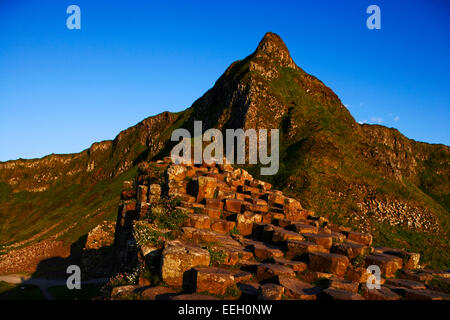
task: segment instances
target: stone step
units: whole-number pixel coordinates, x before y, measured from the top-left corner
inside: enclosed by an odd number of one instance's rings
[[[184,273],[194,267],[201,266],[208,266],[210,262],[210,255],[208,251],[198,246],[177,240],[173,241],[167,242],[162,253],[161,272],[161,278],[168,285],[176,287],[182,287],[184,283]]]
[[[265,281],[266,282],[276,282],[279,276],[295,277],[295,272],[290,268],[282,265],[265,263],[257,266],[257,271],[256,276],[259,282]]]
[[[233,266],[239,263],[242,263],[242,261],[247,261],[251,260],[255,257],[254,256],[252,251],[243,247],[234,246],[228,245],[223,245],[221,246],[216,249],[224,252],[226,256],[222,264],[226,265]]]
[[[266,205],[262,205],[249,203],[245,203],[244,205],[243,203],[243,210],[258,213],[266,213],[269,211],[269,207]]]
[[[277,264],[283,265],[291,268],[296,272],[302,272],[306,270],[308,268],[307,267],[306,263],[298,261],[291,260],[282,258],[274,258],[274,263]]]
[[[369,246],[372,244],[372,235],[367,233],[363,233],[351,231],[344,231],[343,234],[346,235],[347,239],[364,245]]]
[[[294,230],[286,228],[288,227],[296,223],[297,222],[287,219],[275,219],[273,224],[280,227],[285,228],[288,230],[295,231],[296,231],[294,228]]]
[[[182,227],[181,230],[181,236],[180,236],[182,240],[196,242],[218,242],[218,237],[217,237],[219,234],[211,230],[205,230],[189,227]]]
[[[270,206],[268,211],[274,213],[279,213],[284,214],[284,210],[281,208],[272,206],[271,208]]]
[[[426,286],[422,283],[417,281],[405,279],[387,279],[386,282],[386,284],[395,286],[408,288],[413,289],[426,289]]]
[[[196,198],[192,196],[185,194],[187,195],[183,195],[181,198],[183,199],[181,200],[187,203],[194,203],[196,200]]]
[[[286,252],[287,257],[292,258],[313,252],[321,252],[325,253],[328,252],[324,247],[318,244],[306,241],[290,240],[289,239],[286,243],[287,249],[287,254]]]
[[[390,285],[384,285],[389,289],[402,296],[407,300],[450,300],[450,295],[440,292],[432,290],[426,289],[413,289],[402,287]]]
[[[373,265],[377,265],[380,269],[383,275],[387,278],[393,278],[397,270],[401,269],[403,262],[401,258],[395,256],[384,254],[373,254],[366,256],[365,261],[366,266]]]
[[[381,286],[380,289],[370,289],[366,286],[362,284],[361,289],[363,297],[367,300],[400,300],[401,296],[396,293],[388,288],[384,286]]]
[[[274,220],[273,216],[274,214],[270,212],[266,212],[268,213],[263,213],[262,216],[262,223],[269,224],[271,224]]]
[[[261,260],[265,260],[271,258],[279,258],[284,256],[284,252],[278,247],[268,244],[260,242],[253,241],[249,246],[256,257]]]
[[[301,221],[305,220],[307,217],[315,215],[314,214],[314,212],[309,210],[301,209],[293,209],[295,210],[290,209],[286,204],[284,208],[285,214],[287,219],[291,219],[291,220],[300,222]]]
[[[336,253],[341,254],[346,256],[351,260],[357,257],[358,256],[363,256],[369,253],[369,247],[366,246],[358,243],[352,242],[345,242],[343,243],[336,243],[332,246],[331,251],[332,253]]]
[[[118,300],[126,298],[128,296],[133,295],[137,293],[140,287],[141,286],[135,285],[125,285],[123,286],[118,286],[112,289],[112,291],[110,295],[112,301],[113,300]]]
[[[255,223],[253,224],[252,237],[254,239],[260,241],[270,242],[272,238],[273,232],[273,225],[265,223]]]
[[[257,282],[247,282],[243,283],[238,283],[237,286],[241,293],[240,298],[242,300],[255,300],[258,298],[259,294],[259,290],[261,285]]]
[[[318,281],[318,280],[331,279],[337,276],[331,273],[325,272],[311,271],[307,269],[306,271],[301,274],[301,279],[309,283],[314,283]]]
[[[328,286],[331,288],[337,289],[344,290],[356,293],[358,292],[359,284],[359,283],[348,280],[346,280],[338,278],[333,278],[335,279],[328,279]]]
[[[420,255],[421,254],[408,252],[404,250],[384,247],[374,247],[374,253],[385,254],[386,254],[399,257],[403,260],[404,263],[403,268],[407,270],[414,270],[418,267],[420,259]]]
[[[425,290],[420,290],[406,289],[404,295],[405,299],[408,300],[450,300],[450,295],[445,293],[427,289]]]
[[[312,242],[320,245],[325,248],[329,250],[332,246],[333,242],[333,237],[328,234],[320,233],[302,233],[306,241]]]
[[[168,287],[162,286],[157,286],[153,287],[150,287],[145,289],[140,292],[140,296],[142,299],[149,300],[168,300],[174,296],[178,294],[177,293],[174,289]]]
[[[288,277],[279,275],[277,278],[278,284],[284,288],[285,294],[289,297],[296,299],[303,300],[316,300],[322,289],[313,286],[307,283],[303,282],[296,278]]]
[[[290,230],[295,231],[302,234],[305,233],[318,233],[318,227],[303,223],[299,222],[297,222],[286,227],[286,229]]]
[[[241,235],[248,235],[252,234],[253,228],[253,224],[256,223],[260,223],[262,220],[262,215],[260,214],[254,213],[247,211],[246,211],[242,214],[237,214],[236,219],[236,225],[237,229]]]
[[[218,200],[220,199],[215,199],[213,198],[211,199],[205,199],[205,207],[208,208],[218,209],[222,210],[224,205],[223,201]]]
[[[343,226],[330,223],[328,223],[328,227],[329,227],[331,231],[341,233],[346,232],[350,232],[351,230],[351,228]]]
[[[241,213],[242,211],[242,205],[247,204],[248,204],[248,202],[243,200],[235,199],[225,199],[224,202],[224,210],[235,213]]]
[[[311,226],[313,226],[317,228],[317,230],[320,226],[320,222],[317,220],[307,220],[303,219],[299,221],[299,222],[307,224]]]
[[[271,219],[274,220],[280,219],[284,219],[286,218],[285,214],[281,213],[271,212],[269,212],[271,216]]]
[[[320,297],[325,300],[365,300],[363,297],[356,293],[349,291],[338,289],[332,288],[328,288],[324,290],[321,293]]]
[[[421,282],[429,281],[433,279],[433,275],[431,275],[431,274],[419,271],[405,270],[402,269],[400,274],[400,278],[412,280],[417,281],[423,281]]]
[[[439,270],[425,269],[421,269],[420,271],[424,273],[426,273],[431,275],[434,277],[436,277],[450,279],[450,270],[446,271]]]
[[[314,271],[327,272],[332,273],[340,277],[344,276],[350,263],[347,257],[343,255],[328,253],[322,253],[309,253],[309,261],[308,268]]]
[[[216,237],[218,241],[221,245],[227,246],[231,246],[242,247],[242,244],[231,236],[227,234],[216,234]]]
[[[301,235],[301,234],[278,227],[274,227],[273,234],[271,239],[273,243],[282,243],[288,240],[295,240],[302,241],[306,239]]]
[[[216,219],[218,220],[212,220],[211,223],[211,230],[222,234],[228,234],[232,230],[235,228],[236,224],[234,221],[230,221],[221,219]]]
[[[360,267],[362,266],[357,267],[350,265],[348,269],[347,268],[346,278],[354,282],[362,283],[366,283],[368,278],[370,274],[367,271],[365,267]]]
[[[267,206],[267,201],[264,200],[259,198],[251,197],[247,197],[245,200],[249,202],[254,205],[265,206]]]
[[[284,287],[281,286],[273,283],[267,283],[260,286],[258,292],[258,299],[261,300],[281,300],[285,291]]]
[[[346,241],[346,237],[342,233],[334,232],[329,232],[328,234],[332,237],[333,241],[338,243],[342,243]]]
[[[221,268],[213,267],[196,267],[191,270],[192,277],[190,281],[191,290],[197,293],[207,292],[211,294],[224,295],[227,289],[236,283],[236,281],[234,277],[234,273],[229,270]]]
[[[183,226],[187,227],[191,227],[199,229],[205,229],[209,230],[211,225],[211,219],[208,215],[202,214],[189,214],[187,218],[183,225]]]
[[[235,279],[235,283],[246,282],[244,281],[249,281],[253,278],[253,274],[252,273],[240,270],[235,270],[237,271],[232,271]]]
[[[216,219],[220,219],[222,212],[222,210],[217,208],[207,207],[206,207],[202,209],[202,213],[209,216],[211,218]]]
[[[273,191],[274,192],[266,192],[262,198],[265,200],[267,200],[268,203],[275,204],[284,205],[285,199],[281,192],[277,192]]]

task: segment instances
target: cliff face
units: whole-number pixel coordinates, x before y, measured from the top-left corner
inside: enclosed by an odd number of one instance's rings
[[[208,91],[188,109],[177,114],[165,113],[149,118],[122,132],[112,141],[101,142],[78,154],[68,155],[51,155],[41,159],[11,161],[0,164],[0,223],[3,235],[0,242],[5,244],[30,237],[38,231],[27,225],[44,217],[52,217],[43,227],[48,227],[60,219],[76,222],[76,218],[101,209],[105,216],[111,217],[115,214],[109,192],[136,172],[136,165],[143,160],[156,159],[168,154],[173,144],[169,141],[172,130],[179,127],[192,129],[193,120],[202,120],[204,129],[215,127],[223,130],[227,128],[280,128],[280,171],[275,176],[259,178],[268,180],[277,188],[288,194],[299,198],[304,206],[330,218],[334,222],[352,226],[364,231],[371,231],[379,244],[405,247],[423,254],[423,258],[437,264],[449,263],[448,255],[434,255],[434,251],[449,251],[449,231],[450,147],[442,145],[433,145],[410,140],[396,130],[376,125],[359,125],[331,89],[296,65],[280,37],[272,33],[267,33],[254,52],[245,59],[234,62]],[[247,170],[257,177],[260,168],[248,166]],[[89,210],[77,210],[86,207],[85,202],[91,205]],[[16,231],[21,227],[27,231]]]
[[[117,208],[116,193],[120,190],[122,181],[133,176],[137,170],[136,165],[139,159],[156,154],[161,148],[160,136],[171,126],[179,115],[165,112],[146,119],[135,126],[121,132],[114,140],[95,143],[88,149],[76,154],[57,155],[53,154],[40,159],[18,160],[0,163],[0,254],[11,249],[10,245],[16,242],[30,244],[55,235],[70,243],[77,240],[91,229],[92,225],[104,219],[114,219]]]
[[[46,190],[55,183],[71,183],[85,179],[101,180],[119,175],[133,166],[135,161],[142,153],[155,154],[162,148],[159,139],[161,133],[175,121],[176,114],[165,112],[156,116],[147,118],[135,126],[123,131],[114,139],[95,143],[88,149],[76,154],[53,154],[40,159],[32,159],[28,160],[22,159],[4,162],[0,162],[0,182],[8,184],[12,188],[12,192],[26,191],[31,192],[40,192]]]

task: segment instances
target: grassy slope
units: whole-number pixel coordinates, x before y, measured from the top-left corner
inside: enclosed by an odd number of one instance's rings
[[[13,170],[0,170],[0,254],[5,253],[5,246],[34,237],[33,242],[47,238],[60,232],[71,226],[70,232],[62,234],[59,238],[69,244],[75,242],[103,220],[116,220],[123,180],[133,180],[136,174],[138,160],[147,157],[148,148],[143,144],[148,139],[156,139],[158,135],[170,126],[177,114],[162,113],[156,116],[148,118],[135,126],[121,132],[114,141],[107,141],[96,144],[92,147],[78,154],[47,156],[42,159],[26,160],[19,160]],[[34,177],[59,177],[56,183],[50,183],[50,187],[42,192],[30,192],[13,190],[7,183],[12,177],[17,178],[19,183],[14,187],[19,189],[40,187],[40,181]],[[95,163],[95,167],[91,172],[86,170],[91,163]],[[130,168],[124,171],[124,163],[132,164]],[[69,160],[71,161],[59,161],[59,159]],[[49,232],[43,233],[50,228]]]
[[[70,232],[62,235],[61,239],[71,243],[75,241],[81,236],[87,233],[94,226],[104,220],[115,220],[123,181],[133,179],[136,172],[136,166],[111,180],[103,180],[91,185],[86,181],[79,184],[66,185],[59,183],[40,193],[21,192],[15,193],[5,192],[6,186],[2,184],[2,200],[0,204],[0,243],[6,245],[28,239],[57,224],[53,229],[40,238],[46,238],[74,225]],[[41,239],[37,237],[36,241]]]
[[[328,98],[325,93],[320,104],[306,93],[301,84],[305,76],[302,72],[290,69],[282,69],[280,78],[271,83],[272,93],[293,108],[281,125],[282,137],[280,155],[280,170],[276,176],[260,178],[271,180],[275,186],[287,193],[300,198],[305,206],[314,210],[319,214],[327,216],[333,221],[354,227],[354,223],[349,220],[349,211],[357,211],[356,203],[361,199],[353,191],[354,185],[364,185],[376,191],[378,197],[388,195],[407,202],[422,204],[429,208],[438,216],[443,230],[443,234],[435,235],[415,232],[404,227],[396,227],[371,221],[376,245],[388,245],[396,247],[403,247],[422,254],[422,260],[437,268],[448,269],[450,265],[450,248],[449,241],[450,219],[448,203],[448,191],[442,190],[442,186],[449,186],[448,181],[439,181],[442,177],[435,174],[437,168],[442,168],[442,162],[449,159],[443,152],[432,155],[426,163],[421,163],[425,168],[421,173],[419,186],[408,180],[400,182],[386,178],[386,174],[379,165],[361,156],[362,150],[367,147],[363,136],[358,128],[352,129],[353,119],[339,109],[338,102]],[[288,125],[293,119],[301,128],[293,138],[287,136]],[[346,197],[336,197],[337,192],[347,193]],[[259,170],[250,167],[251,172],[257,176]]]

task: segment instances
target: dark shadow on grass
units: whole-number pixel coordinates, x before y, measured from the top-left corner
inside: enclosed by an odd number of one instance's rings
[[[40,295],[38,288],[46,288],[59,287],[53,292],[63,292],[66,287],[66,280],[72,274],[67,274],[67,268],[71,265],[76,265],[80,267],[81,271],[81,281],[96,279],[105,279],[111,277],[113,270],[113,246],[103,247],[96,250],[83,250],[86,243],[87,236],[86,234],[70,245],[70,255],[67,257],[52,257],[41,261],[34,272],[29,279],[24,279],[21,283],[16,285],[10,289],[5,291],[0,294],[0,300],[8,299],[9,300],[36,300],[54,298],[46,293],[44,289]],[[53,297],[56,298],[77,298],[77,293],[71,289],[72,292],[65,292],[62,297]],[[83,290],[79,290],[81,300],[89,296]],[[96,291],[91,288],[90,292]],[[99,282],[98,286],[102,285]]]

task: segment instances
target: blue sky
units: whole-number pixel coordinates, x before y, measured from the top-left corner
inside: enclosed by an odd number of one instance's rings
[[[0,0],[0,160],[41,157],[51,153],[73,153],[88,148],[93,142],[114,138],[118,133],[147,117],[166,110],[179,111],[188,107],[209,88],[231,63],[251,54],[266,31],[276,32],[283,38],[297,64],[307,72],[316,76],[337,93],[357,121],[384,125],[397,128],[408,137],[425,142],[450,144],[449,58],[450,54],[450,2],[445,0],[415,1],[390,0],[386,1],[343,0],[339,1],[203,1],[199,0],[141,1],[97,1],[93,0],[49,1]],[[366,7],[375,3],[381,8],[381,30],[369,30],[366,26]],[[81,9],[81,30],[69,30],[66,26],[66,7],[76,3]]]

